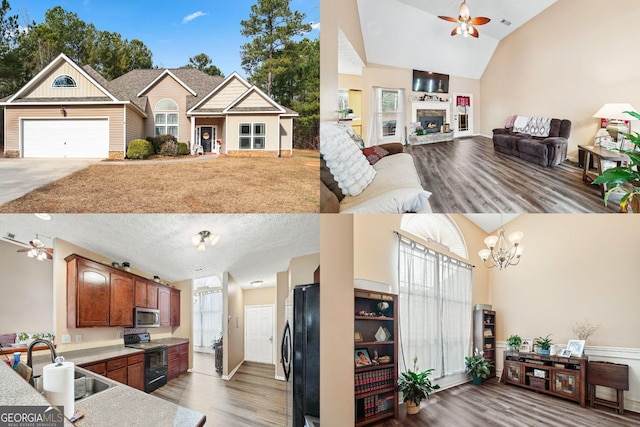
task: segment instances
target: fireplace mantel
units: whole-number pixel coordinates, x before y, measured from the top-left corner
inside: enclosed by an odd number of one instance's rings
[[[435,110],[443,110],[446,114],[445,118],[447,123],[451,124],[451,100],[443,102],[437,101],[411,101],[412,108],[411,121],[414,122],[418,121],[417,114],[418,110],[424,110],[428,109]]]

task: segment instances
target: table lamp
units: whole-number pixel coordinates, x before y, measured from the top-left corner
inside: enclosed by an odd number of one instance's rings
[[[606,122],[607,123],[606,128],[611,137],[619,142],[623,141],[624,137],[621,133],[629,133],[628,121],[632,120],[636,120],[635,117],[625,113],[625,111],[637,111],[630,103],[606,103],[592,116],[595,118],[600,118],[602,128]]]

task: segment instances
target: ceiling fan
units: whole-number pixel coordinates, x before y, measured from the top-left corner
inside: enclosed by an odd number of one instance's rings
[[[449,16],[437,16],[441,19],[451,22],[459,23],[459,25],[452,31],[451,36],[455,36],[461,34],[465,37],[471,36],[477,38],[479,35],[478,31],[475,26],[483,25],[488,23],[491,19],[484,17],[480,17],[472,18],[470,15],[470,10],[466,3],[466,0],[463,1],[459,9],[459,16],[457,19]]]
[[[31,245],[31,248],[26,248],[17,250],[17,253],[26,252],[28,257],[36,259],[42,261],[46,259],[53,259],[53,248],[47,248],[43,242],[37,237],[28,243]]]

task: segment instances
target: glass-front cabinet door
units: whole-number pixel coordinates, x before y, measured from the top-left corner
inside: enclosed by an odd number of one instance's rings
[[[557,370],[552,373],[551,383],[553,392],[576,399],[579,397],[580,381],[580,377],[578,372],[564,371],[566,370],[559,371]]]
[[[523,364],[507,361],[506,362],[507,381],[512,383],[521,384],[523,383]]]

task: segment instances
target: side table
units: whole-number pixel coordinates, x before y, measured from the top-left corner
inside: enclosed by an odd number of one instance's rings
[[[588,145],[578,145],[579,150],[581,150],[585,152],[583,171],[583,181],[587,182],[591,182],[598,176],[602,174],[602,160],[614,161],[618,167],[622,162],[626,162],[630,161],[629,157],[622,153],[612,151],[605,149],[600,146]],[[594,177],[589,170],[589,161],[592,155],[593,157],[597,172]],[[603,198],[607,189],[604,184],[600,184],[601,195]]]

